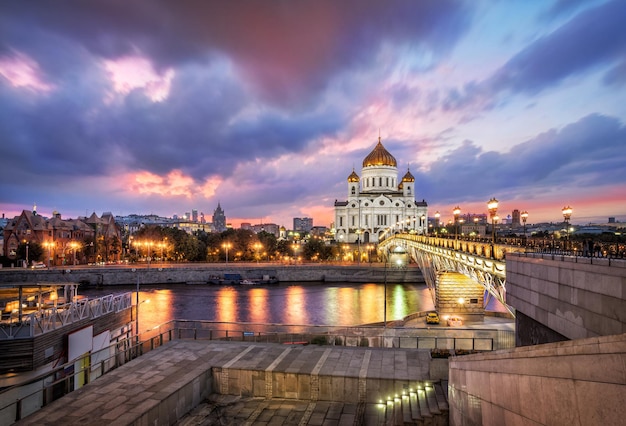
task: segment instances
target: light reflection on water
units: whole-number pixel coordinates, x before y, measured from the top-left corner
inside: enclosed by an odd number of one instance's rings
[[[140,330],[145,330],[174,319],[202,320],[224,322],[277,323],[299,325],[338,325],[345,326],[383,322],[385,284],[325,283],[289,284],[273,286],[250,287],[246,286],[178,285],[140,286]],[[414,312],[432,310],[433,304],[429,291],[425,285],[402,284],[387,284],[387,321],[396,320]],[[102,289],[88,289],[80,291],[91,298],[113,293],[135,292],[136,286],[116,286]]]

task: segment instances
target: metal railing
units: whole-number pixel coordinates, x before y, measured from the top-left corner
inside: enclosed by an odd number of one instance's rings
[[[479,337],[463,336],[468,333],[468,329],[424,328],[399,328],[368,327],[294,326],[277,324],[231,323],[185,320],[173,320],[148,331],[140,336],[123,339],[96,353],[88,354],[19,385],[0,390],[0,424],[10,424],[17,421],[77,388],[77,382],[86,384],[132,360],[171,341],[185,339],[215,341],[228,341],[308,345],[309,344],[344,346],[385,347],[439,350],[466,351],[490,351],[514,346],[514,333],[510,331],[478,329]],[[88,367],[75,369],[86,358]]]
[[[11,312],[0,324],[0,339],[31,338],[63,327],[81,320],[96,318],[113,312],[117,312],[131,307],[132,303],[131,292],[114,295],[109,295],[94,299],[80,299],[73,302],[47,308],[39,309],[29,313],[25,313],[20,316],[17,312]]]

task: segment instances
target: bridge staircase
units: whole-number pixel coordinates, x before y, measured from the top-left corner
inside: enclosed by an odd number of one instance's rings
[[[440,314],[456,314],[466,317],[470,315],[476,320],[484,316],[484,287],[480,284],[468,277],[460,273],[452,272],[443,272],[438,274],[437,278],[436,295],[436,305]]]

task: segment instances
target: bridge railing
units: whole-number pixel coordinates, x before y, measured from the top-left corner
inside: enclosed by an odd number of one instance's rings
[[[498,260],[504,260],[507,253],[529,252],[601,258],[626,258],[626,242],[611,242],[587,240],[577,240],[524,237],[498,237],[494,243],[492,239],[480,238],[460,238],[402,233],[392,235],[392,238],[397,238],[414,241],[437,247],[446,248],[482,257]]]

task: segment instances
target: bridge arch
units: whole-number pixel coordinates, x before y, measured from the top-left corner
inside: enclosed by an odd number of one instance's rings
[[[394,234],[379,244],[379,249],[383,254],[387,251],[391,252],[401,247],[407,254],[411,260],[418,264],[427,284],[434,294],[437,290],[437,275],[447,271],[460,273],[473,279],[484,287],[487,302],[490,297],[495,297],[514,316],[514,309],[506,303],[506,270],[504,257],[506,252],[520,251],[520,248],[480,242],[472,242],[420,235],[402,234]]]

